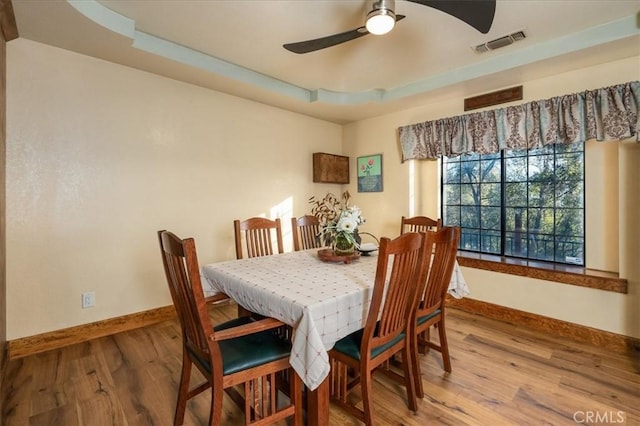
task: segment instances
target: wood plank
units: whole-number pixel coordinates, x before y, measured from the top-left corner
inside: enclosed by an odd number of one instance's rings
[[[449,424],[453,425],[464,424],[489,425],[498,425],[504,423],[504,417],[494,411],[494,402],[491,400],[476,400],[462,396],[458,388],[453,386],[445,387],[429,382],[424,382],[425,397],[420,407],[421,412],[425,411],[428,416],[429,424]]]
[[[78,404],[78,418],[81,425],[104,426],[128,426],[129,424],[121,408],[117,399],[112,399],[113,395],[109,392],[104,391],[97,394],[92,398],[86,399]]]
[[[69,426],[82,426],[77,416],[77,412],[74,405],[63,405],[65,406],[58,407],[49,411],[38,414],[29,418],[27,424],[30,426],[58,426],[62,425]]]
[[[561,380],[560,387],[571,392],[573,395],[581,395],[586,398],[604,405],[613,406],[620,404],[627,406],[626,412],[636,417],[640,418],[639,394],[637,392],[638,384],[630,380],[626,380],[618,378],[611,380],[606,375],[600,374],[597,368],[586,369],[584,366],[570,373],[564,374]]]
[[[576,413],[590,410],[601,412],[618,411],[613,407],[595,402],[583,396],[564,392],[559,387],[551,387],[534,382],[530,384],[526,384],[521,387],[514,401],[515,405],[518,409],[523,418],[528,420],[527,423],[534,419],[545,419],[545,424],[562,425],[575,425],[574,416]],[[499,406],[495,409],[500,413],[504,413],[508,411],[503,406]]]
[[[470,425],[500,424],[576,424],[571,418],[576,411],[596,410],[603,415],[606,410],[623,413],[626,424],[640,424],[638,397],[640,393],[640,374],[634,359],[627,353],[613,352],[604,347],[577,342],[558,336],[450,308],[446,320],[453,369],[451,373],[443,372],[440,354],[433,350],[420,358],[425,394],[415,414],[407,408],[405,391],[395,382],[380,374],[374,375],[375,425],[421,426],[427,424]],[[105,424],[134,426],[171,425],[176,401],[181,356],[180,327],[174,319],[134,330],[12,360],[7,367],[3,416],[6,425]],[[206,391],[188,403],[184,425],[207,424],[210,392]],[[225,396],[223,424],[233,426],[244,424],[243,413]],[[332,404],[329,415],[329,426],[356,425],[362,424]],[[236,306],[228,305],[210,310],[214,324],[236,316]],[[88,424],[88,412],[95,415]],[[193,371],[193,378],[197,379],[200,373]]]

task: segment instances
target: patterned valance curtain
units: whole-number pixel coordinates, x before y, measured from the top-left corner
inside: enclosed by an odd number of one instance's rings
[[[640,141],[640,124],[638,112],[640,108],[640,81],[636,81],[614,86],[513,106],[409,125],[399,128],[399,135],[404,161],[411,159],[434,159],[444,156],[451,157],[466,153],[494,153],[504,149],[531,149],[550,144],[568,144],[595,139],[599,141],[621,140],[636,136],[636,141]]]

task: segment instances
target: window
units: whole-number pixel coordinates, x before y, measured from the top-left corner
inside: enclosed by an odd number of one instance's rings
[[[461,227],[460,250],[561,263],[584,265],[585,240],[584,235],[584,142],[569,145],[555,144],[532,150],[504,150],[499,153],[463,155],[455,158],[443,158],[442,165],[442,217],[445,225]]]

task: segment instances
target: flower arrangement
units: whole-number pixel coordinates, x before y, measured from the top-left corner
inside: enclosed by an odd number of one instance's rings
[[[321,200],[313,196],[308,200],[313,205],[311,212],[320,221],[321,234],[324,244],[333,246],[334,251],[352,251],[359,246],[358,230],[358,226],[364,223],[365,219],[362,217],[360,209],[355,206],[350,206],[349,201],[351,197],[349,191],[344,191],[339,199],[333,193],[327,193]]]

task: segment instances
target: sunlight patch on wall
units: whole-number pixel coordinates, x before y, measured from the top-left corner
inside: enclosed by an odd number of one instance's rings
[[[441,217],[442,207],[442,192],[441,187],[442,189],[442,158],[438,158],[437,163],[437,183],[438,187],[437,196],[437,217]]]
[[[409,217],[415,216],[415,160],[411,160],[409,163]]]
[[[291,219],[293,216],[293,197],[290,196],[274,206],[270,210],[270,217],[274,220],[279,217],[281,221],[283,239],[284,251],[287,252],[293,250],[291,223]]]

